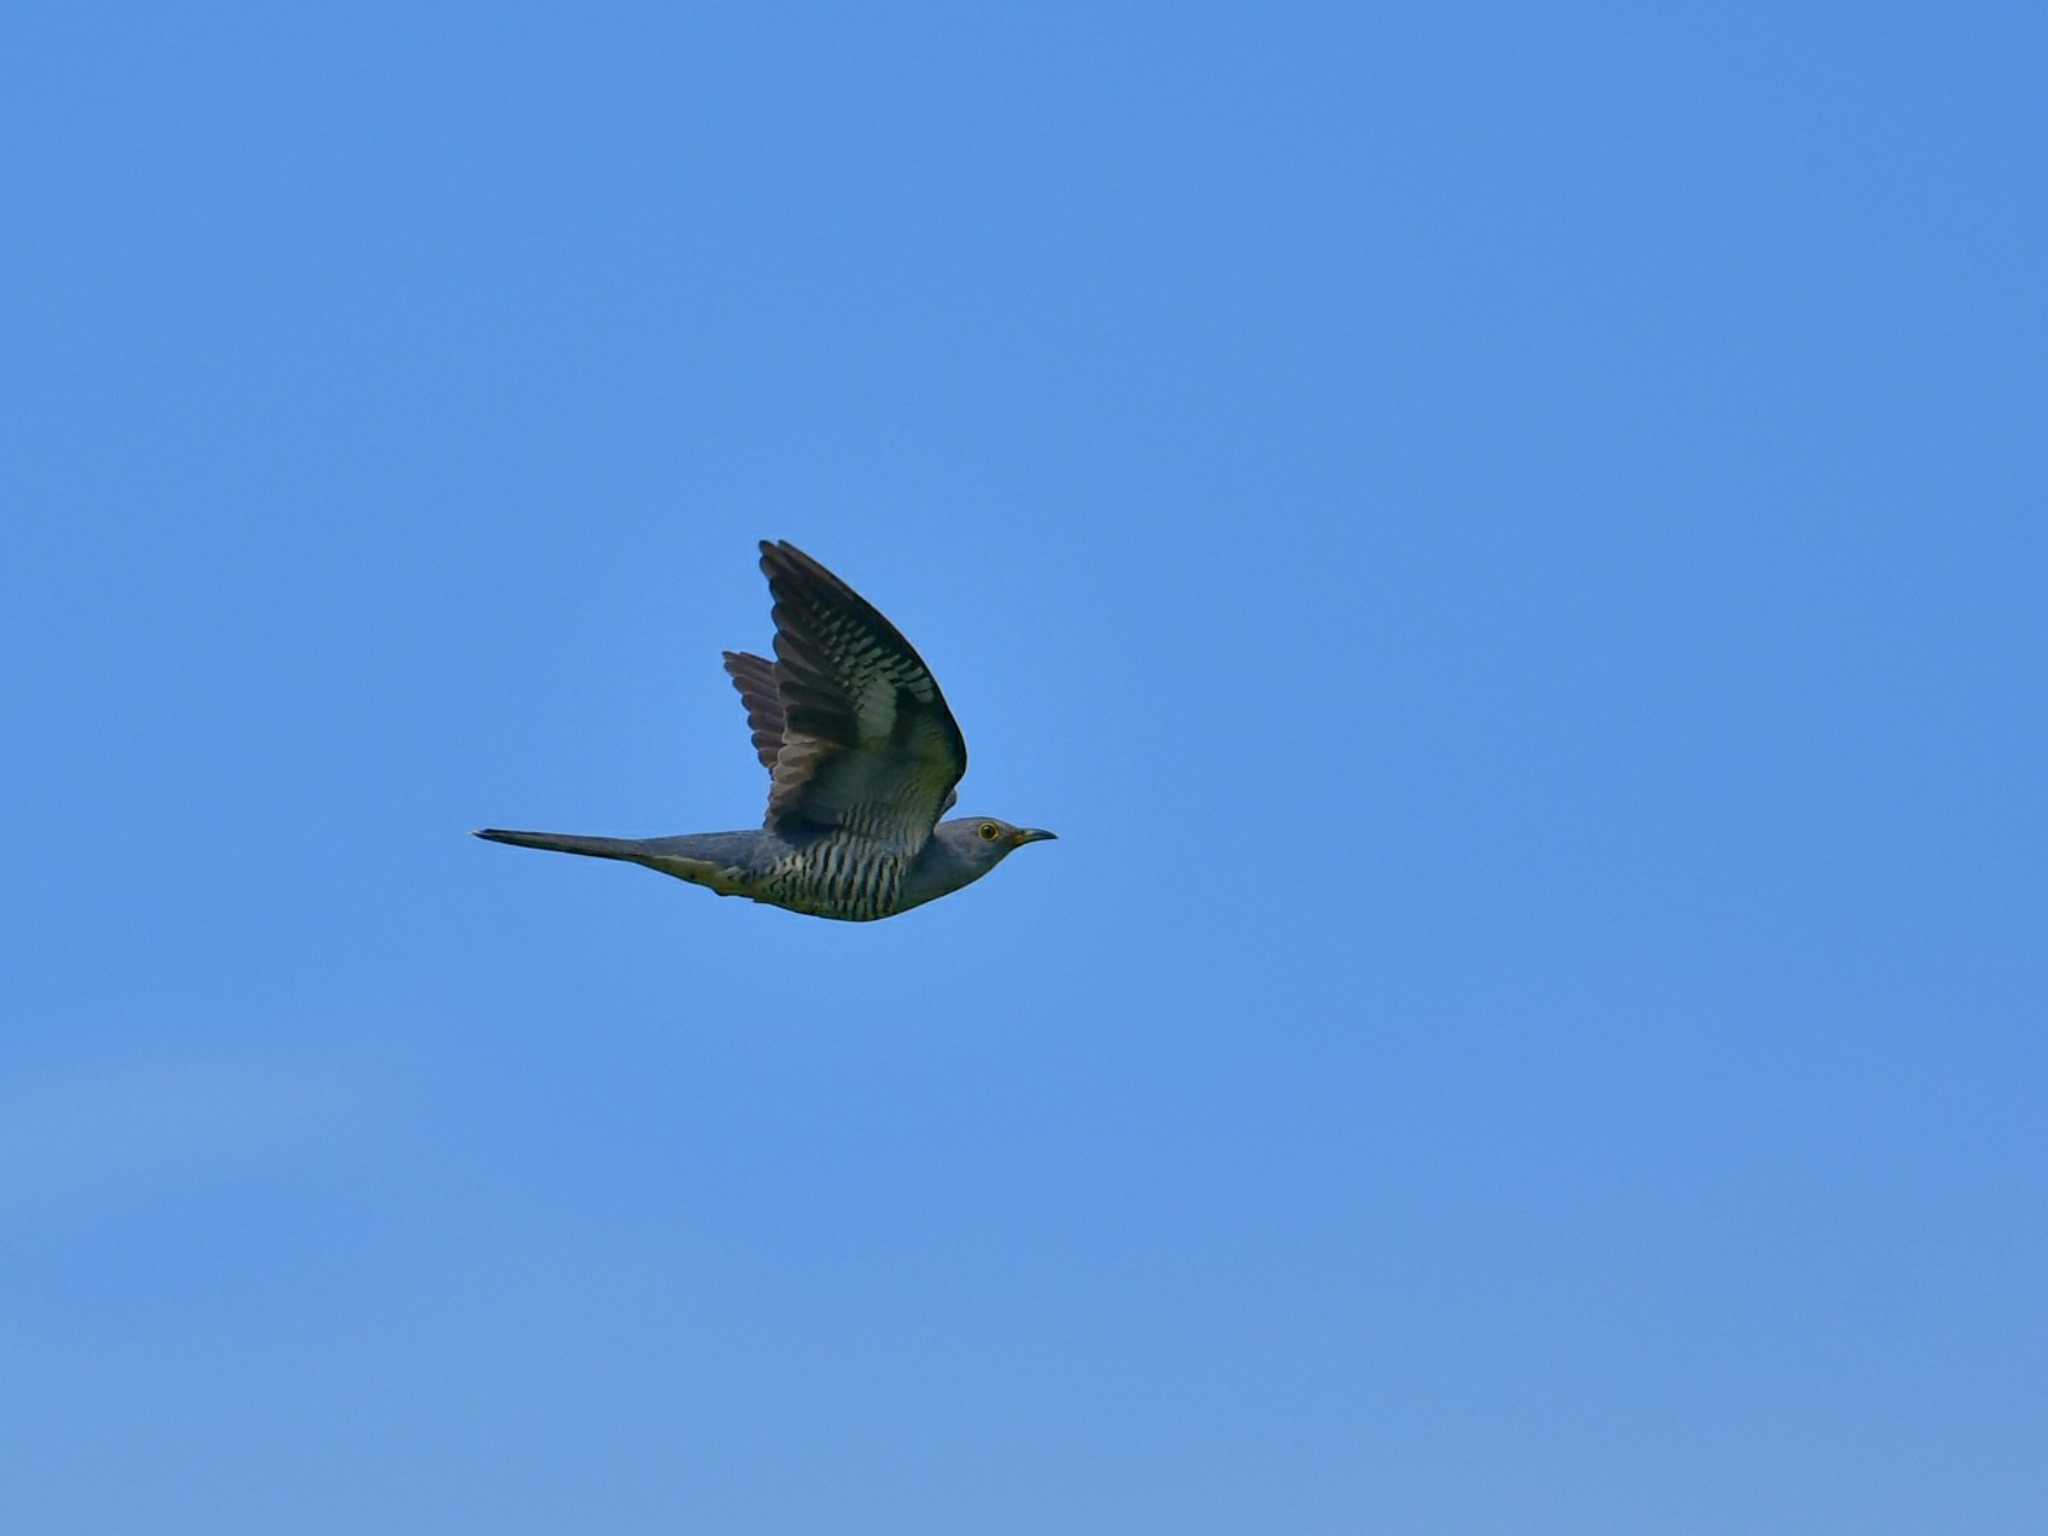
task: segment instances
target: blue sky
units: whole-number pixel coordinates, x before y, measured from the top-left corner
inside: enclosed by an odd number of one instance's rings
[[[2048,1498],[2043,719],[2044,23],[2024,6],[885,7],[24,5],[0,22],[0,138],[9,146],[0,414],[5,1026],[0,1043],[0,1525],[43,1532],[2035,1531]],[[932,662],[972,749],[962,807],[1060,831],[963,895],[879,926],[805,921],[615,867],[478,845],[479,824],[644,835],[753,825],[766,787],[717,652],[768,640],[759,537],[794,539],[870,595]]]

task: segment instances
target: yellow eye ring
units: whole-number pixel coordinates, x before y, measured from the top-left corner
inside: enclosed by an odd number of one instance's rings
[[[977,829],[978,834],[983,840],[991,842],[997,840],[1000,835],[1000,828],[994,822],[983,822]]]

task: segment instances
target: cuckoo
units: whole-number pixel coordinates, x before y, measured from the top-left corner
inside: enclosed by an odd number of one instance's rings
[[[762,542],[760,564],[773,595],[774,657],[724,652],[725,667],[744,704],[755,748],[771,779],[763,828],[635,840],[484,828],[475,836],[516,846],[626,861],[715,891],[827,919],[867,921],[890,917],[960,889],[985,875],[1018,847],[1055,836],[988,816],[939,820],[953,806],[967,760],[963,738],[929,668],[890,621],[821,564],[787,542]]]

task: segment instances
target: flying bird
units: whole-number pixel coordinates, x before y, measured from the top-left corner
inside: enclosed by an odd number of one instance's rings
[[[985,816],[938,820],[954,806],[967,759],[962,736],[929,668],[891,622],[820,563],[787,542],[762,542],[760,564],[773,595],[774,658],[725,651],[724,666],[743,701],[757,754],[771,777],[763,828],[636,840],[484,828],[474,836],[511,845],[632,862],[708,889],[813,916],[849,921],[885,919],[960,889],[985,875],[1017,848],[1056,835]]]

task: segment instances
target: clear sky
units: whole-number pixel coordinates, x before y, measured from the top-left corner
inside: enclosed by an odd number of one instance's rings
[[[2043,939],[2048,341],[2038,6],[256,5],[10,3],[0,33],[7,230],[0,258],[0,776],[10,823],[0,917],[0,1528],[24,1532],[2038,1532],[2048,1503],[2048,966]],[[871,596],[933,664],[973,753],[961,807],[1060,831],[964,894],[879,926],[804,920],[614,866],[477,844],[476,825],[648,835],[756,825],[766,787],[717,652],[769,639],[757,538],[794,539]]]

